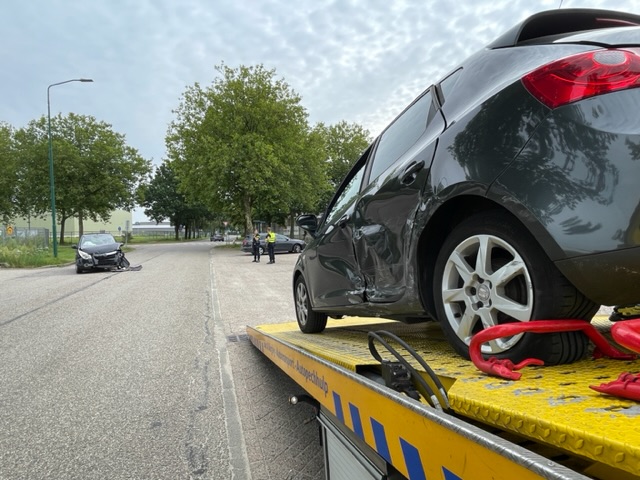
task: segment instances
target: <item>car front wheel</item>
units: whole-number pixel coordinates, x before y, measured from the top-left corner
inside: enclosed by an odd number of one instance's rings
[[[300,245],[298,244],[294,244],[292,250],[293,253],[300,253],[301,249]]]
[[[301,275],[296,281],[294,287],[294,298],[297,320],[300,330],[305,333],[317,333],[321,332],[325,329],[327,322],[327,315],[312,311],[308,290],[305,282]]]
[[[537,319],[590,319],[599,307],[586,298],[559,272],[527,230],[503,213],[491,212],[477,215],[458,225],[445,240],[437,258],[434,275],[434,297],[438,316],[445,334],[454,349],[464,357],[469,358],[468,347],[473,334],[491,326],[513,322],[525,322]],[[558,332],[549,334],[527,333],[497,339],[482,345],[482,354],[511,359],[515,364],[526,358],[538,358],[549,364],[570,363],[586,355],[588,340],[582,332]]]

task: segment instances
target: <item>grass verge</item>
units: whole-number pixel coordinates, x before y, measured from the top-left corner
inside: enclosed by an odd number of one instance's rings
[[[27,244],[18,244],[14,242],[10,242],[0,246],[0,267],[11,268],[33,268],[47,266],[59,266],[75,262],[75,250],[71,248],[72,243],[77,243],[78,239],[70,239],[64,244],[58,244],[58,256],[54,258],[52,248],[44,249],[40,247]],[[136,244],[155,243],[179,243],[195,241],[203,241],[204,239],[199,239],[187,240],[181,239],[177,241],[173,238],[159,238],[139,236],[131,239],[123,249],[125,253],[134,250]],[[219,245],[218,248],[230,248],[237,249],[240,245],[233,243],[229,243],[225,245]]]

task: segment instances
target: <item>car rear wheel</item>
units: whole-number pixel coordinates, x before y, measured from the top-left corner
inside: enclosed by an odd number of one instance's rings
[[[305,333],[317,333],[321,332],[325,329],[327,322],[327,315],[312,310],[307,287],[302,276],[299,276],[295,283],[294,290],[294,297],[297,321],[301,331]]]
[[[294,244],[292,250],[293,253],[300,253],[301,249],[300,245],[298,244]]]
[[[445,334],[456,351],[469,359],[468,346],[472,336],[481,330],[494,325],[520,321],[524,322],[536,319],[590,319],[599,307],[583,296],[557,269],[529,233],[507,215],[498,212],[475,215],[457,226],[446,239],[436,261],[434,280],[434,297],[438,316]],[[526,333],[494,340],[482,346],[483,354],[509,359],[516,363],[526,358],[539,358],[547,364],[560,364],[573,362],[587,354],[588,338],[581,332],[559,332],[546,334]]]
[[[261,246],[260,245],[259,250],[260,255],[264,255],[265,249]]]

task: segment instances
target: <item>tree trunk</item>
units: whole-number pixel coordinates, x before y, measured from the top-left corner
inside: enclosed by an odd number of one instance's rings
[[[245,226],[245,230],[244,235],[250,235],[253,231],[253,227],[251,207],[251,199],[248,195],[244,197],[244,206]]]
[[[179,226],[176,222],[174,225],[175,236],[175,240],[178,241],[179,239]]]
[[[67,218],[63,211],[59,217],[60,224],[59,235],[59,239],[58,244],[60,245],[64,244],[64,234],[65,236],[64,228],[66,221]]]
[[[81,212],[79,212],[78,217],[79,235],[79,237],[83,235],[83,213]]]

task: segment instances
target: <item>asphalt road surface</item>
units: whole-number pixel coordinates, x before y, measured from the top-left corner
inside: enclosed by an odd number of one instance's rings
[[[303,391],[248,342],[245,326],[295,320],[290,277],[296,254],[278,254],[274,265],[252,262],[252,256],[208,242],[136,246],[127,256],[132,265],[142,265],[141,271],[76,273],[73,266],[37,269],[0,269],[0,479],[158,479],[319,480],[324,478],[322,454],[315,422],[304,423],[312,414],[306,405],[289,406],[288,395]]]

